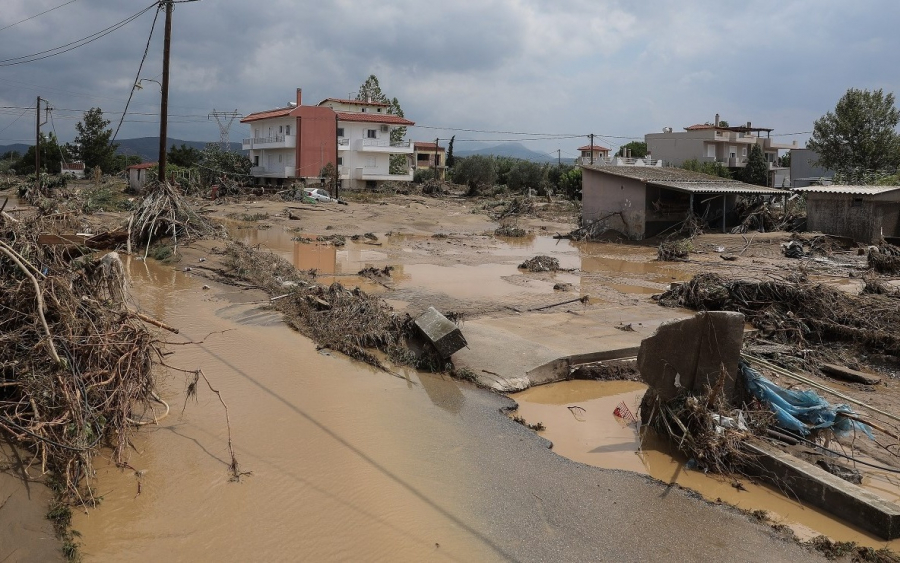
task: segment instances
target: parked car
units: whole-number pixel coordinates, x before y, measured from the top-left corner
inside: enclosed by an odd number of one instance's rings
[[[331,197],[329,192],[321,188],[307,188],[303,190],[307,197],[323,202],[332,202],[337,201]]]

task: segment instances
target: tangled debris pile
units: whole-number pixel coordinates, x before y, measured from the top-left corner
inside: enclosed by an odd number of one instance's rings
[[[519,269],[524,269],[530,272],[555,272],[560,270],[560,265],[558,259],[549,256],[539,255],[525,261],[519,265]]]
[[[282,313],[287,324],[317,342],[319,346],[332,349],[385,370],[388,369],[372,349],[384,352],[394,363],[428,365],[431,357],[415,359],[405,342],[413,329],[411,317],[398,315],[379,298],[368,294],[358,288],[350,290],[336,282],[327,287],[314,283],[314,279],[295,269],[290,262],[270,252],[254,250],[240,243],[232,243],[227,246],[225,264],[230,269],[221,274],[248,281],[261,288],[273,297],[271,304]]]
[[[133,238],[138,242],[145,241],[148,252],[150,244],[154,239],[170,235],[176,240],[180,236],[186,239],[215,235],[222,232],[221,228],[197,213],[187,202],[175,186],[167,182],[147,185],[147,194],[136,211],[130,229]]]
[[[673,238],[664,240],[658,245],[657,256],[657,261],[684,261],[688,259],[690,252],[694,249],[692,239],[688,238]]]
[[[121,264],[115,256],[98,261],[87,256],[71,261],[67,252],[37,244],[37,234],[49,228],[41,217],[15,224],[0,223],[0,352],[0,428],[20,446],[39,458],[42,473],[54,473],[70,497],[88,503],[92,498],[89,480],[93,475],[92,458],[102,446],[111,446],[115,463],[124,464],[130,438],[143,413],[152,412],[153,403],[163,404],[154,391],[154,359],[153,336],[124,303],[124,278]]]
[[[900,247],[888,243],[882,240],[880,244],[869,248],[868,255],[868,263],[870,268],[879,273],[886,274],[896,274],[900,273]]]
[[[828,341],[846,341],[895,355],[900,354],[900,338],[895,331],[900,321],[900,309],[891,297],[877,294],[862,294],[855,296],[823,284],[805,282],[736,280],[725,278],[713,273],[702,273],[686,283],[675,285],[658,299],[661,305],[673,307],[679,306],[704,311],[735,311],[743,313],[751,323],[768,338],[780,342],[803,347]]]

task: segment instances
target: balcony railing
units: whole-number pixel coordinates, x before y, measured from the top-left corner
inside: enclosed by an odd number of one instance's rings
[[[292,148],[296,147],[296,136],[280,134],[266,137],[256,137],[243,139],[241,147],[245,150],[260,148]]]
[[[255,166],[250,168],[250,175],[256,177],[290,178],[295,176],[296,167],[292,166],[274,166],[270,167],[260,166]]]
[[[367,138],[362,140],[362,147],[393,147],[406,148],[410,147],[410,140],[403,140],[394,142],[388,139],[371,139]]]

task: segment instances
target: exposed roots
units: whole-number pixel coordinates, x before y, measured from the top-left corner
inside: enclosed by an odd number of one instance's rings
[[[221,232],[221,228],[205,218],[197,214],[173,185],[166,182],[148,185],[146,196],[136,211],[131,229],[132,238],[139,243],[145,242],[148,253],[150,244],[155,239],[168,236],[174,237],[176,244],[179,236],[182,240],[214,235]]]

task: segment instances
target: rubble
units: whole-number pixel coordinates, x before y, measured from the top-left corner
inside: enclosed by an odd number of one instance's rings
[[[414,323],[419,330],[434,346],[443,358],[448,358],[457,351],[468,345],[458,326],[440,313],[434,307],[430,307],[422,315],[415,319]]]
[[[530,272],[554,272],[560,270],[560,265],[558,259],[549,256],[539,255],[527,260],[519,265],[519,269],[524,269]]]

